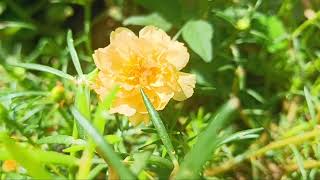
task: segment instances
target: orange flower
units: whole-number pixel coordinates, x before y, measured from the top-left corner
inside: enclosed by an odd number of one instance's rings
[[[5,160],[3,163],[2,168],[4,172],[11,172],[16,170],[18,165],[17,166],[17,162],[14,160]]]
[[[130,121],[134,124],[138,124],[143,121],[148,122],[148,115],[139,91],[141,87],[149,98],[156,110],[162,110],[167,104],[171,98],[180,101],[184,100],[192,96],[196,81],[195,75],[179,71],[185,67],[189,60],[189,55],[184,44],[171,39],[164,31],[152,26],[148,26],[139,31],[139,38],[129,29],[121,27],[112,32],[110,38],[110,44],[106,47],[95,50],[93,57],[96,65],[100,71],[92,87],[102,99],[115,85],[119,85],[120,89],[114,101],[110,110],[111,113],[119,113],[128,116]]]

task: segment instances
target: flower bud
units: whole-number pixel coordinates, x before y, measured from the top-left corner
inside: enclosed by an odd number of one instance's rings
[[[20,80],[24,79],[26,74],[26,70],[24,68],[18,67],[14,67],[13,70],[13,74]]]
[[[248,17],[244,17],[240,19],[236,22],[236,28],[239,30],[245,30],[249,28],[250,26],[250,19]]]
[[[59,102],[64,99],[65,95],[65,91],[64,87],[61,84],[57,84],[51,91],[51,98],[54,100],[52,101]]]

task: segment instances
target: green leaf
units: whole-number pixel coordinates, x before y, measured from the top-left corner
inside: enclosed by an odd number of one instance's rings
[[[27,69],[35,70],[45,72],[47,72],[58,76],[69,80],[74,80],[74,77],[64,72],[48,66],[38,64],[26,63],[10,63],[9,65],[15,66]]]
[[[312,101],[312,97],[307,87],[304,87],[304,94],[306,99],[309,112],[313,121],[315,121],[315,125],[317,121],[316,116],[316,110],[314,105]]]
[[[7,29],[5,28],[10,28],[25,29],[36,30],[36,27],[32,24],[24,22],[7,21],[6,21],[5,22],[1,22],[0,25],[0,30]]]
[[[157,13],[151,13],[153,14],[142,16],[133,16],[129,17],[123,21],[123,25],[127,26],[128,25],[138,25],[143,26],[152,25],[160,28],[166,31],[170,30],[172,26],[172,24],[166,20]]]
[[[86,147],[85,145],[74,145],[68,148],[64,149],[63,148],[63,152],[70,153],[72,153],[84,150]]]
[[[182,34],[183,38],[187,43],[192,50],[196,53],[206,62],[211,62],[213,57],[212,46],[213,30],[212,26],[207,22],[203,20],[192,20],[187,22],[185,26],[183,27]]]
[[[166,168],[171,170],[175,167],[173,165],[168,159],[153,155],[151,155],[148,161],[151,164],[158,165],[158,166]]]
[[[103,134],[104,129],[106,121],[105,118],[104,113],[110,107],[113,100],[115,98],[118,87],[116,86],[115,88],[111,90],[111,91],[99,105],[96,111],[93,122],[94,127],[96,127],[99,133]],[[89,175],[89,172],[91,168],[91,162],[93,157],[95,145],[92,139],[88,137],[88,144],[86,147],[85,151],[84,151],[81,159],[84,159],[83,163],[79,166],[78,177],[76,178],[83,179],[87,179]],[[76,103],[77,107],[84,116],[88,119],[90,119],[89,100],[89,98],[85,98],[82,100],[87,99],[87,100],[80,104],[81,103]],[[81,135],[81,131],[84,129],[80,127],[78,127],[80,135]],[[90,90],[86,90],[88,95]],[[82,97],[87,97],[83,93]],[[77,96],[80,97],[82,96]],[[88,108],[83,108],[86,107]]]
[[[70,166],[75,166],[79,164],[79,159],[75,158],[76,157],[71,156],[56,152],[52,151],[34,150],[29,152],[36,155],[37,155],[38,158],[40,162],[49,164],[53,163],[54,164],[60,164]]]
[[[24,91],[26,92],[22,92],[10,93],[0,94],[0,101],[11,99],[19,97],[30,96],[45,96],[49,95],[49,93],[40,91]]]
[[[268,33],[270,38],[275,40],[276,39],[285,34],[286,32],[285,27],[281,20],[277,17],[275,16],[271,16],[267,18]]]
[[[218,111],[216,115],[210,121],[206,129],[199,135],[197,140],[195,144],[190,151],[184,158],[181,164],[180,169],[177,174],[176,179],[197,179],[204,164],[211,158],[213,153],[220,144],[219,132],[227,125],[231,123],[232,116],[239,106],[239,100],[234,98],[225,103]]]
[[[212,11],[215,15],[223,19],[228,22],[234,26],[236,26],[236,24],[237,20],[243,17],[247,16],[248,12],[248,10],[244,8],[232,7],[232,6],[222,10],[224,11],[214,10]]]
[[[76,108],[86,117],[84,118],[90,119],[91,114],[90,109],[90,91],[89,86],[88,88],[86,84],[79,84],[76,89],[75,104]],[[76,138],[77,138],[79,134],[80,138],[84,139],[85,135],[82,128],[75,124],[74,128],[77,128],[77,133],[74,134],[75,139]]]
[[[64,144],[69,145],[73,143],[74,139],[72,136],[62,135],[52,135],[54,136],[50,136],[42,138],[37,141],[37,144]]]
[[[94,115],[94,119],[93,121],[94,125],[98,130],[101,134],[103,133],[106,121],[105,118],[104,113],[110,108],[113,101],[114,100],[119,89],[118,85],[117,87],[116,85],[104,99],[103,101],[99,103],[98,107]]]
[[[119,142],[121,142],[122,138],[116,135],[112,134],[110,135],[108,135],[104,136],[105,140],[110,144],[115,144]]]
[[[300,173],[301,171],[302,178],[303,180],[307,180],[307,173],[304,167],[303,161],[303,157],[302,156],[299,152],[299,151],[296,147],[296,146],[291,144],[289,145],[294,154],[296,161],[297,164],[299,168]]]
[[[46,46],[49,44],[50,40],[45,38],[42,38],[39,42],[35,48],[30,54],[30,56],[29,54],[27,58],[26,56],[25,62],[32,62],[36,60],[44,51]]]
[[[0,136],[0,140],[8,151],[11,157],[16,160],[20,164],[28,171],[28,174],[37,179],[52,179],[52,176],[46,171],[43,163],[39,161],[39,157],[37,157],[37,154],[34,154],[29,151],[28,152],[26,148],[20,146],[14,142],[11,138],[9,138],[7,134],[1,131]]]
[[[68,145],[75,144],[79,145],[87,143],[81,139],[75,139],[71,136],[63,135],[52,135],[54,136],[49,136],[42,138],[37,141],[37,144],[63,144]]]
[[[264,128],[254,128],[256,129],[251,129],[238,132],[235,133],[231,135],[226,138],[224,138],[222,142],[218,145],[220,146],[224,144],[229,143],[235,141],[247,139],[251,139],[258,138],[259,136],[259,135],[255,133],[261,132]]]
[[[58,164],[70,166],[74,166],[78,165],[79,160],[77,158],[67,155],[59,153],[52,151],[45,151],[37,149],[27,149],[24,147],[22,148],[27,150],[26,151],[27,154],[36,154],[37,156],[38,161],[45,164]],[[4,147],[0,147],[0,160],[3,160],[14,159],[14,156],[11,155],[10,150],[11,149],[7,149]]]
[[[91,170],[88,176],[88,179],[95,179],[96,175],[97,177],[98,175],[102,170],[107,168],[107,165],[105,164],[100,164],[98,165]]]
[[[145,152],[141,152],[133,154],[133,158],[134,160],[132,165],[130,169],[131,169],[131,170],[134,174],[139,175],[139,174],[147,164],[150,157],[152,153],[151,151],[143,151]]]
[[[112,147],[104,140],[103,136],[99,133],[97,129],[94,128],[84,116],[80,114],[80,113],[76,108],[72,107],[71,111],[73,115],[77,121],[92,139],[96,144],[101,156],[108,162],[110,166],[112,166],[120,177],[122,179],[135,179],[134,175],[132,173],[121,161],[120,157],[114,152]]]
[[[266,101],[259,93],[251,89],[246,89],[246,91],[247,93],[258,101],[262,103],[265,103]]]
[[[71,57],[72,61],[79,76],[83,76],[83,72],[81,68],[80,62],[76,51],[73,43],[72,31],[70,29],[67,34],[67,44]]]
[[[257,17],[259,24],[258,30],[259,29],[261,29],[262,33],[267,35],[268,39],[268,41],[266,41],[266,45],[268,46],[268,50],[271,52],[274,52],[283,49],[288,46],[288,42],[287,42],[285,37],[287,33],[284,25],[282,21],[276,16],[266,16],[262,14],[258,14]]]
[[[149,114],[151,120],[158,133],[158,134],[168,153],[174,165],[176,166],[178,165],[178,161],[176,155],[175,156],[175,151],[173,147],[172,143],[164,125],[158,113],[155,109],[147,96],[141,88],[140,91],[142,95],[143,100]]]
[[[159,143],[161,140],[158,138],[154,139],[156,140],[149,141],[147,142],[143,145],[138,148],[140,150],[141,150],[152,145]],[[157,131],[155,132],[151,132],[153,133],[157,133]]]

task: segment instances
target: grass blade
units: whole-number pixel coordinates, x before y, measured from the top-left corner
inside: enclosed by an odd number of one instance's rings
[[[293,146],[295,145],[290,144],[290,147],[293,152],[294,156],[295,156],[296,162],[298,166],[300,173],[301,171],[302,179],[305,180],[307,179],[307,173],[304,167],[303,160],[303,158],[296,147],[297,146]]]
[[[10,93],[0,94],[0,101],[8,100],[19,97],[30,96],[48,96],[49,94],[48,92],[38,91],[24,91],[26,92],[22,92]]]
[[[40,71],[45,72],[47,72],[58,76],[69,80],[74,80],[74,77],[64,72],[51,67],[39,64],[27,63],[10,63],[9,65],[23,68],[27,69]]]
[[[67,44],[71,57],[72,60],[76,70],[79,76],[83,76],[83,73],[80,63],[78,56],[73,43],[72,31],[70,29],[67,33]]]
[[[178,162],[177,158],[175,154],[175,151],[173,147],[172,143],[164,125],[158,113],[155,109],[147,96],[142,89],[140,90],[143,98],[143,100],[147,109],[152,122],[156,129],[160,138],[166,149],[176,169],[177,167],[178,169]]]
[[[44,137],[35,142],[38,144],[64,144],[68,146],[72,144],[80,145],[84,145],[87,143],[84,140],[80,139],[75,139],[71,136],[63,135],[54,135],[50,136]]]
[[[101,156],[108,162],[110,166],[116,170],[121,179],[135,179],[135,178],[131,171],[121,163],[121,160],[119,156],[114,152],[112,147],[107,143],[106,142],[103,137],[89,122],[85,117],[81,115],[79,111],[75,108],[73,107],[72,106],[71,111],[73,115],[77,121],[83,128],[96,144],[101,153]]]
[[[57,164],[69,166],[77,166],[79,162],[79,159],[76,158],[71,156],[56,152],[52,151],[45,151],[37,149],[28,149],[27,148],[26,153],[31,154],[36,154],[37,156],[38,161],[45,164]],[[5,148],[0,148],[0,159],[1,161],[10,159],[14,159],[14,156],[11,155],[10,151],[9,151]]]
[[[90,145],[92,141],[87,137],[85,131],[79,123],[75,120],[74,121],[73,137],[78,137],[78,136],[83,139],[87,139],[88,140],[88,144],[82,154],[81,159],[81,163],[77,175],[77,179],[87,179],[90,171],[91,165],[91,160],[93,157],[94,147]],[[90,103],[90,90],[87,86],[86,84],[79,84],[76,91],[75,106],[79,111],[86,119],[90,121],[91,120]],[[74,155],[73,153],[70,154]]]
[[[106,109],[107,111],[111,106],[112,102],[116,96],[117,93],[119,89],[118,85],[117,87],[116,85],[104,99],[101,103],[99,103],[98,107],[94,115],[94,119],[93,122],[95,126],[101,134],[102,132],[103,134],[104,127],[106,122],[104,117],[104,113]]]
[[[139,174],[147,164],[148,162],[148,158],[149,160],[152,153],[152,151],[143,151],[145,152],[140,152],[133,154],[133,158],[134,160],[132,165],[130,169],[131,169],[131,170],[134,174],[139,175]]]
[[[165,158],[159,157],[160,156],[151,155],[148,160],[148,162],[149,164],[158,165],[158,166],[172,170],[174,168],[172,162]]]
[[[76,89],[75,104],[76,108],[85,116],[85,118],[90,120],[91,116],[90,107],[90,89],[84,84],[79,84]],[[76,132],[78,132],[74,134],[75,139],[76,137],[77,139],[79,135],[83,140],[85,137],[85,135],[82,128],[80,127],[75,123],[74,126]]]
[[[312,97],[307,87],[304,87],[304,94],[306,99],[309,112],[311,116],[312,120],[316,122],[316,116],[315,107],[312,101]]]
[[[256,133],[260,132],[265,129],[263,128],[254,128],[256,129],[252,129],[240,131],[230,135],[230,136],[227,137],[223,139],[223,141],[218,145],[220,146],[224,144],[229,143],[235,141],[247,139],[252,139],[257,138],[260,136],[257,134]]]
[[[94,122],[93,120],[94,128],[95,126],[100,134],[102,134],[103,133],[106,121],[104,117],[104,110],[109,109],[114,98],[115,98],[118,88],[119,87],[115,87],[105,98],[99,105],[95,113]],[[85,150],[84,151],[81,159],[83,163],[80,165],[78,174],[78,178],[81,179],[87,179],[89,176],[90,169],[92,164],[92,160],[94,153],[95,145],[92,139],[90,137],[88,140],[88,145],[87,145]],[[81,111],[83,115],[84,114],[86,113]],[[88,112],[89,114],[90,116],[90,112]],[[88,117],[85,118],[89,119]]]
[[[92,171],[90,171],[90,173],[88,177],[89,180],[94,179],[95,179],[102,170],[107,168],[107,165],[103,164],[101,164],[97,165],[94,169],[93,167]]]
[[[220,139],[218,135],[221,129],[222,129],[228,124],[229,124],[233,113],[238,109],[239,103],[238,99],[231,99],[217,111],[217,113],[214,117],[210,122],[205,130],[199,135],[196,143],[188,154],[185,156],[178,173],[176,179],[197,179],[203,166],[206,162],[208,160],[212,157],[212,154],[218,146],[220,142]]]
[[[46,171],[43,163],[39,161],[39,157],[37,157],[37,154],[31,153],[24,148],[16,144],[6,133],[2,132],[0,134],[0,140],[8,151],[11,157],[14,159],[26,169],[27,169],[29,175],[37,179],[52,179],[52,176]]]

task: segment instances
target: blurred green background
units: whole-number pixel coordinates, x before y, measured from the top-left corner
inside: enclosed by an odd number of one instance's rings
[[[235,139],[220,146],[209,157],[200,176],[204,179],[320,179],[320,149],[318,127],[320,116],[320,10],[320,0],[281,0],[275,1],[259,0],[96,0],[0,0],[0,118],[0,128],[21,144],[62,153],[66,148],[70,148],[75,140],[65,141],[72,136],[73,118],[69,109],[74,102],[76,88],[73,83],[49,73],[36,71],[29,68],[19,66],[20,63],[42,64],[76,76],[76,71],[72,63],[67,45],[67,32],[69,28],[73,33],[74,44],[84,73],[89,73],[96,68],[91,57],[93,50],[108,45],[110,32],[121,26],[125,26],[137,33],[145,25],[154,25],[164,30],[170,35],[186,45],[191,56],[188,66],[182,71],[197,74],[197,83],[194,96],[183,102],[171,101],[164,111],[160,113],[180,161],[196,142],[199,133],[203,132],[220,106],[232,98],[238,98],[241,105],[232,122],[227,121],[225,127],[218,131],[221,136],[245,130],[260,128],[264,129],[254,134],[237,134]],[[125,117],[107,115],[104,133],[106,139],[123,158],[133,156],[136,152],[156,146],[153,150],[153,156],[169,159],[152,125],[131,126]],[[139,179],[168,178],[171,171],[160,166],[154,167],[151,162],[139,175]],[[30,176],[22,167],[13,172],[0,171],[0,179],[26,178]],[[61,177],[66,177],[74,171],[59,165],[45,166],[51,173]],[[105,178],[111,174],[106,173],[106,166],[97,163],[93,165],[97,169],[90,178]],[[98,102],[96,95],[92,93],[90,102],[91,112],[95,112]],[[5,160],[7,156],[0,156],[0,160]]]

